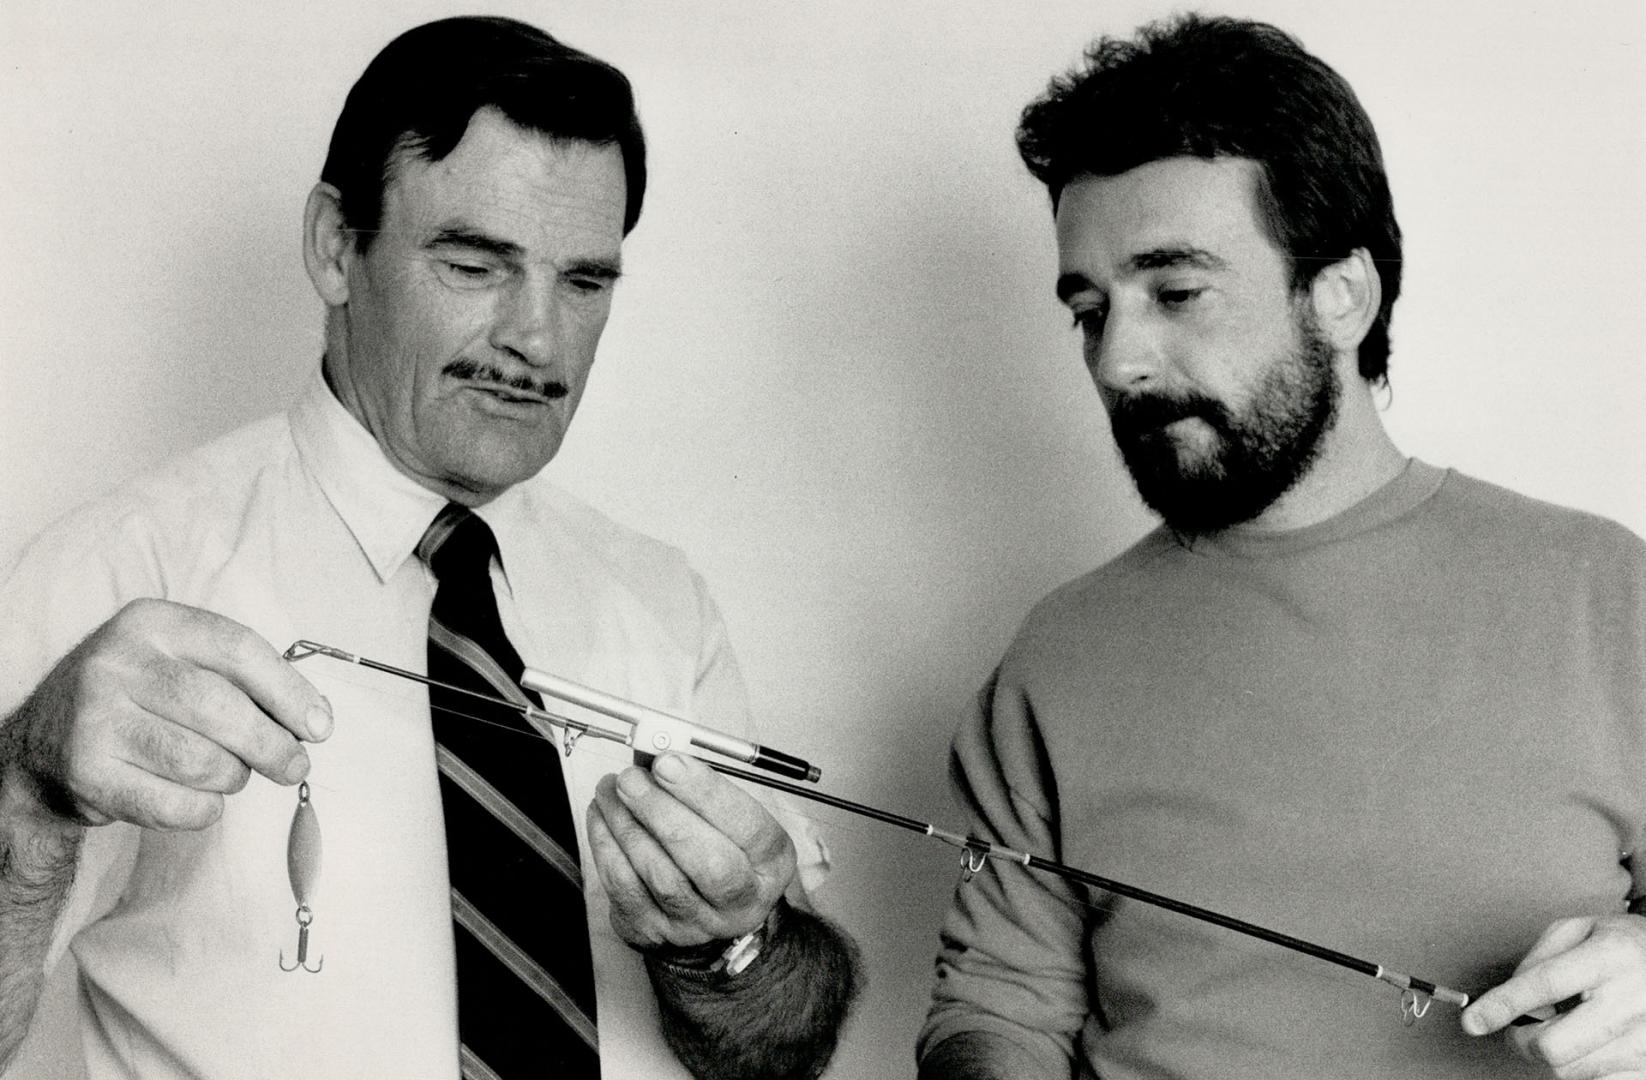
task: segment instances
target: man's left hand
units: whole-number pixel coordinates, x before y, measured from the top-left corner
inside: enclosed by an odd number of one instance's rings
[[[1560,920],[1549,927],[1507,981],[1484,994],[1463,1013],[1464,1030],[1476,1036],[1504,1029],[1513,1019],[1525,1014],[1553,1017],[1534,1026],[1509,1028],[1512,1044],[1527,1059],[1550,1067],[1552,1076],[1565,1080],[1646,1080],[1646,918],[1632,914]],[[1554,1006],[1574,998],[1581,1002],[1569,1011],[1555,1015]]]
[[[601,779],[588,812],[588,834],[597,869],[611,899],[611,921],[618,935],[635,948],[686,947],[742,936],[760,925],[795,876],[796,854],[788,834],[760,803],[697,760],[669,753],[658,758],[650,772],[635,766]]]

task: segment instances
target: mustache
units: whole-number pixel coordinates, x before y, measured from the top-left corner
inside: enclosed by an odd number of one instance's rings
[[[1220,402],[1195,394],[1174,397],[1160,394],[1133,394],[1116,400],[1109,410],[1112,428],[1119,434],[1141,436],[1157,432],[1173,422],[1192,417],[1203,419],[1217,431],[1226,431],[1228,423],[1228,412]]]
[[[570,390],[562,383],[551,380],[538,380],[525,373],[510,375],[498,368],[477,362],[468,358],[458,358],[444,367],[443,373],[453,378],[481,382],[551,399],[563,398]]]

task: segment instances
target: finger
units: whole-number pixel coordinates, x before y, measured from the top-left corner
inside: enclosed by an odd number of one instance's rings
[[[657,758],[652,767],[653,775],[661,787],[748,855],[752,863],[759,864],[781,859],[786,851],[792,859],[792,844],[783,828],[760,802],[698,760],[675,754],[666,754]]]
[[[293,784],[306,777],[309,764],[306,752],[293,734],[277,724],[235,685],[216,672],[182,660],[162,657],[147,665],[143,678],[131,690],[132,701],[147,711],[228,751],[255,771],[279,783]],[[127,727],[142,732],[152,745],[138,750],[144,760],[156,763],[159,774],[186,781],[191,760],[187,760],[189,742],[184,735],[143,728],[133,723]],[[169,758],[182,754],[186,759],[174,765]]]
[[[665,827],[661,836],[657,828],[647,817],[679,826],[679,813],[671,814],[661,803],[670,798],[653,784],[642,770],[631,767],[615,778],[615,782],[597,787],[596,799],[608,827],[657,906],[672,920],[694,921],[703,915],[707,905],[677,862],[668,846],[671,841],[678,847],[682,842]],[[648,790],[642,798],[630,793],[641,786]],[[637,811],[638,803],[644,803],[645,813]],[[707,830],[707,826],[698,821],[698,828]],[[680,813],[690,814],[677,806]]]
[[[1580,945],[1591,935],[1596,924],[1594,919],[1589,917],[1576,917],[1556,920],[1547,927],[1516,967],[1516,974]]]
[[[1595,991],[1591,998],[1555,1021],[1512,1034],[1514,1042],[1527,1056],[1555,1067],[1585,1073],[1598,1068],[1594,1075],[1605,1075],[1620,1062],[1646,1068],[1646,1002],[1635,983],[1619,990],[1617,983]]]
[[[746,851],[655,781],[644,769],[630,768],[617,777],[616,792],[623,805],[637,818],[651,838],[666,854],[670,867],[687,876],[694,893],[720,914],[738,923],[747,922],[751,908],[761,905],[763,891],[779,892],[787,877],[774,887],[766,884]],[[666,910],[671,910],[665,898],[659,897]]]
[[[1646,1077],[1646,1033],[1634,1028],[1604,1042],[1586,1054],[1573,1058],[1562,1057],[1559,1053],[1549,1053],[1547,1047],[1534,1046],[1531,1059],[1548,1065],[1558,1080],[1638,1080]]]
[[[598,823],[591,816],[591,828],[600,828],[622,861],[612,860],[613,877],[625,888],[633,918],[657,941],[687,945],[726,936],[714,912],[669,855],[619,797],[614,777],[605,777],[597,787],[592,812],[598,814]]]
[[[277,650],[258,634],[236,621],[202,609],[153,600],[133,602],[117,616],[158,634],[171,656],[211,669],[240,689],[267,716],[299,738],[317,741],[328,737],[333,725],[329,703]]]
[[[224,796],[219,793],[195,790],[164,779],[135,766],[123,764],[111,770],[105,787],[95,793],[95,803],[113,819],[127,821],[142,827],[164,831],[197,830],[210,826],[220,818],[224,807]]]
[[[1515,1043],[1561,1071],[1559,1075],[1610,1075],[1622,1067],[1646,1068],[1646,957],[1635,917],[1598,921],[1590,942],[1595,952],[1605,951],[1596,986],[1579,1005],[1554,1023],[1540,1025],[1530,1032],[1516,1032]]]
[[[1554,1006],[1570,998],[1584,994],[1598,985],[1607,966],[1604,950],[1593,947],[1592,941],[1586,941],[1576,947],[1527,967],[1502,984],[1488,991],[1465,1010],[1462,1020],[1465,1031],[1473,1035],[1487,1034],[1499,1030],[1521,1015],[1541,1008]]]
[[[610,829],[597,803],[591,802],[587,817],[589,842],[597,873],[608,895],[613,927],[624,940],[637,947],[648,948],[668,944],[667,919],[653,901],[649,892]]]
[[[138,715],[122,719],[119,745],[116,759],[152,774],[163,780],[199,791],[231,794],[242,790],[249,779],[250,769],[240,758],[222,746],[188,728],[152,715]]]
[[[1575,1011],[1557,1016],[1553,1014],[1543,1022],[1533,1026],[1509,1029],[1509,1038],[1514,1049],[1526,1060],[1555,1068],[1569,1065],[1597,1049],[1604,1041],[1594,1039],[1595,1025],[1587,1023]]]

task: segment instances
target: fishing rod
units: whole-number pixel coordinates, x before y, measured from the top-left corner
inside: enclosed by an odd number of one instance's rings
[[[968,880],[991,861],[1014,863],[1249,936],[1365,975],[1400,989],[1403,1022],[1410,1024],[1423,1017],[1437,999],[1463,1009],[1473,1000],[1468,993],[1271,929],[974,836],[952,832],[926,822],[778,778],[818,783],[822,771],[805,760],[539,670],[526,668],[519,683],[543,695],[593,711],[595,718],[573,718],[527,702],[499,698],[308,640],[298,640],[285,651],[284,658],[293,662],[320,655],[509,708],[561,730],[563,751],[569,758],[579,738],[590,736],[630,747],[640,765],[648,765],[658,753],[675,752],[692,756],[719,773],[935,839],[961,850],[963,880]],[[1511,1021],[1516,1027],[1541,1022],[1528,1014]],[[741,768],[709,755],[718,755],[755,769]],[[299,808],[309,806],[305,794]]]

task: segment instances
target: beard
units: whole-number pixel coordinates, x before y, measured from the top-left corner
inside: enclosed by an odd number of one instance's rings
[[[1290,353],[1270,362],[1246,405],[1234,410],[1218,400],[1198,394],[1179,395],[1137,394],[1117,400],[1110,409],[1111,424],[1119,450],[1143,501],[1180,537],[1193,538],[1215,533],[1256,518],[1307,473],[1319,454],[1321,439],[1335,422],[1341,386],[1334,367],[1334,353],[1307,312],[1296,320],[1296,343]],[[1179,440],[1165,430],[1173,421],[1197,417],[1211,429],[1211,446]]]

